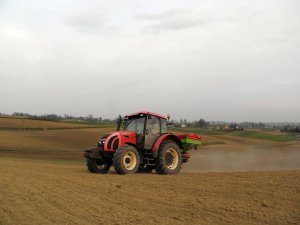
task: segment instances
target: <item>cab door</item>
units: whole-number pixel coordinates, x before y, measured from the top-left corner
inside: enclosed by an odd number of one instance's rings
[[[155,116],[149,115],[148,114],[147,119],[145,131],[145,141],[144,148],[147,149],[151,149],[153,144],[154,144],[154,141],[160,136],[161,132],[160,122],[160,118]]]

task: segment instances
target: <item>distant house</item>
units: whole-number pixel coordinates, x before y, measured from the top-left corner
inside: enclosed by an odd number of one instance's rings
[[[228,125],[224,125],[223,128],[223,130],[229,130],[229,126]]]
[[[181,126],[181,128],[186,128],[188,126],[186,124],[182,123]]]

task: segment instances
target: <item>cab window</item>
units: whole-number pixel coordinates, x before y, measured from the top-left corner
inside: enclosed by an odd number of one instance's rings
[[[167,120],[160,118],[161,122],[161,133],[167,133]]]
[[[160,121],[158,117],[154,116],[148,115],[147,124],[147,129],[149,134],[159,134],[160,132]]]
[[[125,130],[128,131],[132,131],[137,133],[138,135],[143,134],[144,124],[145,117],[141,117],[141,118],[132,119],[127,122],[126,125]]]

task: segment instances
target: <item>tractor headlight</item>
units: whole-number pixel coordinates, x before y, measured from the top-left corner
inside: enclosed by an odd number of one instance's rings
[[[105,141],[103,140],[99,140],[98,144],[101,145],[105,143]]]

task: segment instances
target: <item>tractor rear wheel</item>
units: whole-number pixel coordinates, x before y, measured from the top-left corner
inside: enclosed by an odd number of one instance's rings
[[[105,162],[101,161],[103,160],[91,158],[87,158],[87,164],[88,170],[92,173],[107,173],[109,170],[112,164],[112,162],[104,161]]]
[[[120,148],[115,152],[113,160],[115,169],[119,174],[123,174],[136,173],[139,168],[140,162],[140,158],[139,153],[135,147],[129,145],[125,145]]]
[[[179,147],[175,142],[171,141],[166,141],[161,144],[161,145],[158,151],[158,155],[156,161],[156,172],[160,174],[176,174],[180,171],[182,162],[182,158],[181,153]]]

